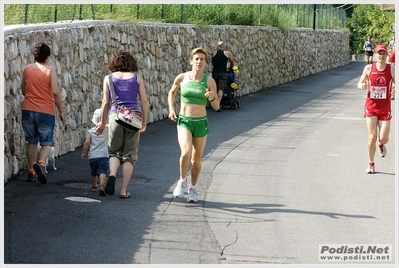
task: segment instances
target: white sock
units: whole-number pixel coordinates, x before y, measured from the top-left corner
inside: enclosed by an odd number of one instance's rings
[[[181,178],[180,176],[180,180],[184,182],[187,182],[187,177],[185,178]]]
[[[188,188],[191,188],[195,190],[196,190],[196,185],[192,185],[190,182],[190,187]]]

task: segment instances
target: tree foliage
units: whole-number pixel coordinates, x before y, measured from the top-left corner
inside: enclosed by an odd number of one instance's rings
[[[347,18],[347,27],[350,31],[350,54],[364,54],[363,46],[365,41],[367,40],[367,36],[371,36],[375,46],[379,44],[385,44],[387,47],[394,33],[391,28],[391,26],[395,21],[395,11],[387,11],[381,10],[377,4],[362,4],[360,5],[356,5],[353,11],[351,18]]]

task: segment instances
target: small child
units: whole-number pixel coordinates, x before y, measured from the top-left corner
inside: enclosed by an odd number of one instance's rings
[[[99,190],[99,194],[102,196],[106,196],[105,190],[106,178],[106,174],[109,166],[108,145],[108,124],[107,124],[102,134],[100,135],[95,134],[95,126],[87,131],[86,138],[83,146],[82,153],[82,159],[86,159],[86,154],[89,148],[88,160],[89,159],[91,171],[91,180],[92,184],[90,188],[91,192],[97,192],[97,182],[98,176],[100,181]],[[101,121],[102,109],[96,109],[93,115],[92,121],[95,125]]]

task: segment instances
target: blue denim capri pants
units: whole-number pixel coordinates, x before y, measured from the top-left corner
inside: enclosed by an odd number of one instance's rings
[[[26,110],[22,110],[22,127],[25,134],[25,140],[30,143],[35,143],[39,142],[41,146],[53,146],[53,137],[55,122],[55,116],[53,115],[30,111]]]

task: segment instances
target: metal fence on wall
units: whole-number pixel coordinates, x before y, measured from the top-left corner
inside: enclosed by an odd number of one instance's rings
[[[207,25],[236,25],[269,26],[283,28],[308,28],[331,29],[344,29],[346,20],[345,11],[341,8],[335,8],[329,5],[312,4],[197,4],[85,4],[4,4],[4,25],[23,24],[32,24],[79,20],[115,20],[136,22],[141,21],[147,21],[171,23],[187,23]]]

